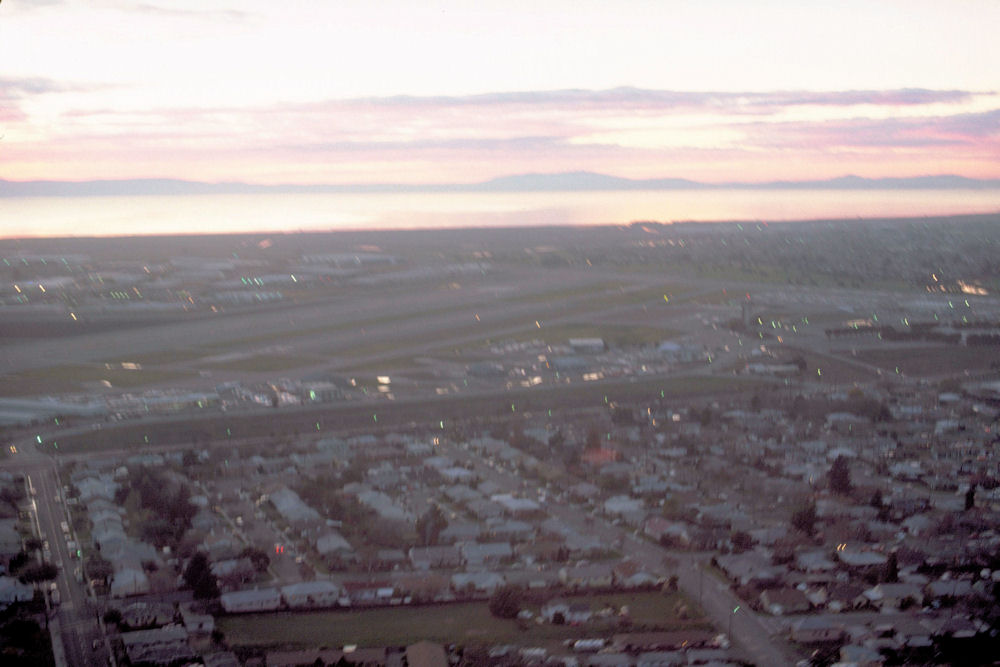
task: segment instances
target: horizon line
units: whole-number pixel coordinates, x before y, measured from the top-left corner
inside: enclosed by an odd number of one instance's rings
[[[214,194],[248,194],[287,191],[325,193],[455,192],[498,191],[520,192],[539,191],[588,191],[698,189],[798,189],[804,188],[835,189],[889,188],[898,189],[1000,188],[1000,178],[979,178],[950,173],[927,174],[911,176],[865,177],[850,173],[824,179],[748,181],[702,181],[681,177],[630,178],[589,171],[564,171],[560,172],[530,172],[511,174],[476,182],[414,183],[267,183],[240,181],[207,181],[168,177],[103,178],[79,180],[49,179],[13,180],[0,178],[0,197],[125,196]],[[155,191],[156,185],[173,191]],[[60,192],[59,188],[70,188],[75,192]]]

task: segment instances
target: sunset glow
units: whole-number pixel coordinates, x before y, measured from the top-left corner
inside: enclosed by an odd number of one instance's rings
[[[8,1],[0,9],[0,178],[11,180],[161,178],[262,183],[469,183],[515,173],[591,171],[633,178],[678,177],[710,182],[819,179],[852,174],[875,177],[952,173],[974,178],[1000,178],[1000,72],[992,26],[1000,25],[1000,5],[994,2],[624,2],[477,3],[186,1]]]

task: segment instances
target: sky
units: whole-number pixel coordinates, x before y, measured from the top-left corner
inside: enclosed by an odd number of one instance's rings
[[[952,173],[974,178],[1000,178],[1000,9],[998,0],[812,0],[571,1],[469,0],[462,2],[319,0],[7,0],[0,4],[0,177],[11,181],[161,178],[259,183],[470,183],[513,174],[591,171],[631,178],[688,178],[708,182],[824,179],[851,174],[875,178]]]

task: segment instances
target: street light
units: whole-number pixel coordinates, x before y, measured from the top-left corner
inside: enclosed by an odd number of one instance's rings
[[[729,620],[728,637],[729,635],[730,642],[732,642],[732,621],[734,617],[741,607],[742,606],[738,605],[734,607],[730,615]]]

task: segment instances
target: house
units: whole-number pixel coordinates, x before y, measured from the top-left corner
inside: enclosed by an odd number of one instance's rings
[[[852,644],[848,644],[841,647],[840,652],[840,662],[859,667],[880,667],[885,663],[885,658],[877,651],[869,647]]]
[[[972,590],[972,585],[971,581],[960,579],[950,579],[934,581],[927,584],[924,589],[925,594],[932,600],[938,600],[952,598],[961,598],[970,594]]]
[[[587,656],[583,662],[585,667],[630,667],[632,664],[632,659],[630,655],[623,653],[600,653]]]
[[[408,596],[415,602],[441,601],[454,599],[450,587],[451,581],[449,576],[429,573],[409,573],[394,578],[394,587],[398,594]]]
[[[923,623],[915,617],[903,616],[895,617],[891,624],[892,627],[895,632],[895,637],[900,646],[904,646],[910,648],[926,648],[933,645],[932,634],[931,630]]]
[[[205,667],[240,667],[240,663],[234,652],[228,651],[220,651],[218,652],[208,653],[202,654],[202,660]]]
[[[145,602],[136,602],[121,608],[122,621],[129,627],[135,629],[163,626],[174,622],[174,609],[173,604]]]
[[[366,605],[387,603],[393,596],[395,591],[392,583],[384,580],[375,580],[373,581],[344,581],[342,584],[348,604],[359,604]]]
[[[505,584],[504,576],[495,572],[470,572],[468,573],[456,573],[451,576],[451,585],[456,594],[490,594]]]
[[[636,667],[672,667],[689,664],[683,651],[651,651],[638,654],[636,662]]]
[[[124,597],[134,595],[139,595],[149,593],[150,589],[149,581],[142,569],[125,565],[122,569],[117,569],[114,574],[110,589],[110,593],[112,597]]]
[[[382,570],[391,570],[398,569],[406,564],[408,560],[406,553],[399,549],[378,549],[372,565],[377,569]]]
[[[802,619],[793,624],[790,633],[790,639],[795,642],[802,643],[811,643],[841,641],[845,635],[843,627],[819,616],[811,616]]]
[[[325,558],[346,558],[353,557],[353,549],[351,545],[338,531],[330,529],[317,539],[315,543],[315,548],[318,553]]]
[[[730,664],[731,657],[725,649],[717,648],[693,648],[686,651],[687,664],[692,665],[723,665]]]
[[[667,650],[677,650],[704,647],[713,645],[715,635],[708,632],[696,630],[679,630],[677,631],[660,631],[625,633],[615,634],[612,639],[612,646],[616,651],[637,652]]]
[[[318,580],[295,583],[283,586],[280,590],[282,598],[287,606],[292,609],[311,608],[325,608],[335,606],[341,596],[341,589],[331,581]]]
[[[34,588],[29,584],[22,584],[16,577],[0,577],[0,608],[5,607],[16,602],[30,601],[33,597],[34,593]]]
[[[870,568],[883,567],[887,561],[887,555],[869,551],[857,551],[849,550],[836,551],[835,554],[838,560],[849,569],[859,571],[870,569]]]
[[[411,547],[409,551],[409,559],[413,567],[419,570],[455,568],[462,563],[462,555],[458,548],[452,545],[438,545],[440,546]]]
[[[613,566],[613,576],[615,585],[621,588],[628,589],[633,589],[656,585],[658,581],[658,577],[643,570],[641,566],[638,562],[631,559],[624,559]]]
[[[614,579],[612,565],[605,563],[590,563],[592,564],[564,567],[559,570],[560,581],[567,587],[576,588],[611,588]]]
[[[858,598],[864,590],[860,584],[856,584],[845,582],[836,582],[829,585],[826,590],[826,608],[833,612],[847,611],[853,609]]]
[[[778,582],[788,570],[781,566],[772,565],[765,556],[755,551],[742,554],[722,555],[715,559],[718,566],[730,580],[739,585],[746,585],[752,582],[763,583]]]
[[[532,500],[524,498],[518,498],[508,494],[498,494],[491,497],[491,500],[501,506],[503,512],[512,517],[531,517],[541,512],[541,506],[536,502]]]
[[[646,521],[643,530],[646,535],[662,543],[666,543],[671,546],[684,547],[690,546],[691,540],[688,525],[682,522],[672,521],[666,519],[660,516],[650,516]]]
[[[466,543],[461,546],[461,550],[462,556],[469,567],[481,566],[488,563],[497,563],[510,560],[513,556],[513,550],[509,542],[491,542],[489,543]]]
[[[120,637],[126,654],[131,664],[138,664],[142,663],[167,665],[181,662],[185,660],[193,660],[196,656],[188,644],[188,633],[183,627],[172,625],[157,629],[143,630],[122,633]]]
[[[488,531],[490,535],[501,540],[518,541],[524,541],[532,539],[535,533],[535,529],[531,524],[517,520],[505,520],[488,523]]]
[[[561,598],[556,598],[546,603],[541,608],[539,612],[542,618],[551,623],[558,623],[575,624],[584,623],[590,620],[592,616],[592,612],[589,604],[581,603],[573,603]]]
[[[467,521],[455,521],[448,524],[440,533],[437,540],[442,544],[454,544],[458,542],[462,542],[475,541],[480,535],[481,529],[478,523]]]
[[[282,487],[270,494],[269,499],[276,511],[287,521],[291,524],[303,524],[320,520],[321,518],[317,511],[305,504],[296,492],[286,487]]]
[[[548,569],[539,570],[532,568],[527,570],[510,570],[505,573],[505,579],[508,585],[525,589],[535,590],[540,589],[552,588],[559,585],[558,573]]]
[[[826,572],[832,571],[836,568],[836,564],[828,558],[826,553],[818,550],[806,551],[796,553],[795,558],[795,565],[798,570],[809,573]]]
[[[810,609],[810,602],[802,591],[792,588],[777,588],[765,590],[760,594],[759,599],[762,607],[765,612],[775,616],[790,614],[804,613]]]
[[[189,636],[206,635],[210,635],[215,628],[214,617],[208,614],[201,614],[196,612],[191,609],[190,605],[181,604],[179,611],[183,625],[188,632]]]
[[[281,596],[278,590],[274,588],[264,588],[223,593],[220,597],[220,601],[224,610],[228,613],[242,613],[266,611],[272,611],[279,608],[281,604]]]
[[[909,583],[882,583],[862,593],[862,604],[866,603],[878,609],[900,609],[922,600],[922,591],[918,585]]]

